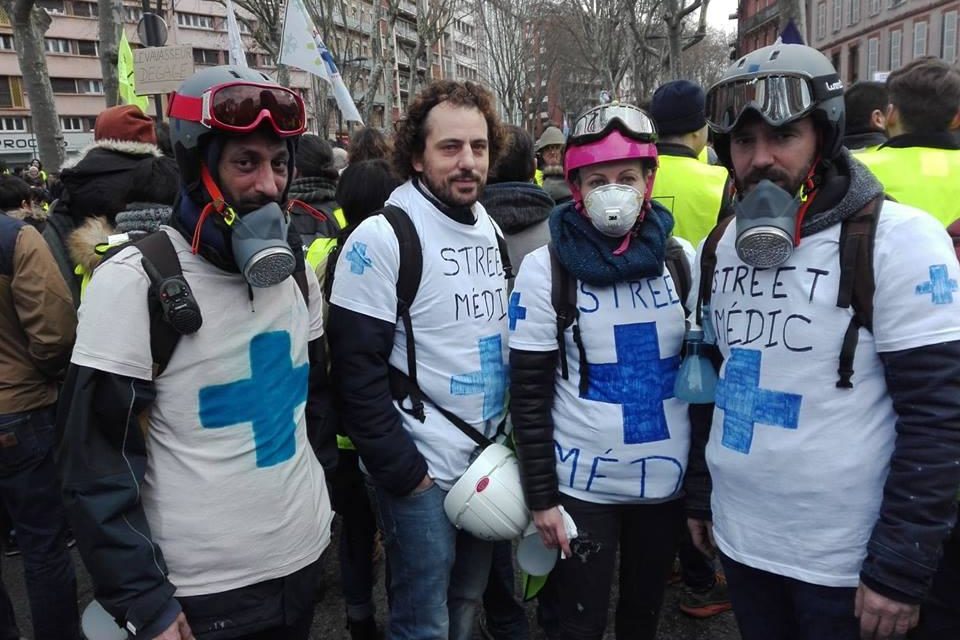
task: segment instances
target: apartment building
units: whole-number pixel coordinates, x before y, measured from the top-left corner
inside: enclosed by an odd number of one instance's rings
[[[829,57],[847,86],[859,80],[884,80],[890,72],[919,57],[936,56],[952,63],[957,63],[959,0],[806,0],[806,42]],[[776,0],[741,0],[738,6],[738,51],[740,55],[773,43],[779,34],[779,9]]]
[[[850,84],[859,80],[884,80],[888,73],[917,58],[932,55],[952,63],[957,61],[959,1],[955,0],[813,0],[810,42],[832,60],[845,83]]]
[[[99,54],[97,3],[89,0],[36,0],[52,16],[52,23],[45,36],[48,68],[69,158],[92,142],[92,129],[97,115],[104,109],[105,101]],[[14,35],[8,17],[0,11],[0,158],[12,166],[36,156],[36,143],[30,111],[14,46]],[[209,0],[177,0],[173,9],[168,2],[163,16],[168,26],[167,45],[191,44],[196,68],[228,63],[226,11],[222,4]],[[425,80],[443,77],[481,79],[477,29],[470,15],[454,21],[435,48],[434,67],[427,72],[421,63],[418,71]],[[337,51],[349,51],[352,55],[338,62],[345,77],[354,66],[372,67],[370,35],[373,31],[373,0],[348,0],[347,17],[335,16]],[[383,44],[396,50],[394,119],[405,109],[410,68],[402,49],[416,43],[416,1],[402,0],[393,42]],[[290,68],[290,86],[300,93],[308,108],[310,131],[320,131],[315,96],[320,95],[320,80],[300,70]],[[248,27],[239,20],[248,65],[274,76],[276,62],[255,43]],[[141,46],[136,26],[142,15],[141,4],[135,0],[125,0],[122,5],[123,28],[133,48]],[[349,129],[336,108],[329,108],[326,131],[345,137]],[[383,91],[376,91],[371,126],[384,126]],[[360,109],[366,85],[361,73],[351,89]],[[154,100],[150,101],[149,114],[155,115]],[[329,106],[333,107],[333,97],[326,91]]]

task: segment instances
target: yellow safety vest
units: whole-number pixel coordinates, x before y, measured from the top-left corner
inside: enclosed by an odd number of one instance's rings
[[[314,240],[308,249],[306,259],[314,270],[326,259],[337,243],[337,239],[321,237]],[[338,208],[334,210],[333,215],[340,229],[343,229],[348,225],[342,208]]]
[[[543,183],[543,172],[540,168],[535,170],[534,180],[537,185],[542,187]]]
[[[723,197],[723,192],[727,178],[727,170],[722,167],[706,164],[695,158],[683,156],[659,155],[659,165],[653,191],[653,198],[673,213],[675,221],[673,234],[690,242],[695,246],[709,234],[716,224]]]
[[[317,238],[311,244],[307,252],[306,259],[315,272],[320,265],[324,263],[334,248],[337,244],[337,238]],[[338,449],[347,450],[355,450],[355,447],[349,437],[338,434],[336,437]],[[342,230],[348,224],[342,209],[338,207],[333,213],[334,218]]]
[[[884,147],[874,151],[857,154],[856,158],[865,164],[883,185],[885,192],[900,202],[923,210],[935,217],[946,227],[960,218],[960,150],[941,149],[925,147]]]

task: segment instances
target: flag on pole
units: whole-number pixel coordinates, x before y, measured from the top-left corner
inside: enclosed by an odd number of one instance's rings
[[[780,39],[783,44],[805,44],[803,37],[795,23],[792,19],[790,19],[780,35]]]
[[[136,105],[146,114],[149,102],[147,98],[136,95],[135,84],[133,54],[124,29],[121,29],[121,36],[118,48],[118,73],[119,99],[121,103]]]
[[[228,35],[228,42],[229,64],[235,66],[246,68],[248,67],[245,52],[233,6],[231,0],[226,0]]]
[[[363,123],[352,97],[341,76],[330,52],[324,44],[320,35],[301,0],[288,0],[285,13],[279,62],[302,69],[321,78],[330,84],[338,106],[345,120]]]

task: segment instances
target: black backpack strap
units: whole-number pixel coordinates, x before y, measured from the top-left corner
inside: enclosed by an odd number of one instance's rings
[[[677,293],[685,312],[689,313],[687,306],[687,300],[692,284],[692,276],[691,269],[682,244],[672,236],[667,239],[665,258],[665,265],[677,289]]]
[[[406,339],[407,363],[407,374],[391,366],[389,371],[391,392],[395,399],[401,401],[401,409],[421,422],[425,421],[424,403],[429,401],[437,411],[482,449],[493,443],[468,423],[429,398],[421,389],[417,380],[416,349],[410,311],[420,285],[423,267],[422,246],[413,222],[404,210],[388,204],[381,212],[393,229],[398,241],[399,253],[399,266],[397,284],[397,314],[404,327]],[[411,401],[411,407],[403,407],[402,400],[408,396]],[[508,269],[509,258],[505,258]]]
[[[156,231],[132,243],[141,252],[143,265],[151,283],[148,295],[148,306],[150,321],[150,342],[155,378],[164,372],[183,333],[177,330],[167,317],[159,296],[158,289],[162,282],[172,278],[183,278],[182,268],[174,246],[165,231]],[[109,255],[113,255],[119,251],[112,251]]]
[[[395,397],[409,396],[412,403],[410,409],[402,407],[404,411],[413,416],[422,423],[426,419],[423,406],[424,397],[417,380],[416,348],[410,311],[421,281],[423,264],[421,243],[414,224],[406,212],[396,206],[388,205],[380,212],[393,229],[398,241],[399,255],[399,265],[396,289],[397,299],[397,317],[403,323],[406,340],[407,366],[407,374],[397,371],[391,371],[391,385]]]
[[[556,337],[558,345],[558,355],[562,379],[568,379],[569,375],[565,339],[565,332],[567,328],[574,324],[579,312],[576,305],[577,293],[577,281],[569,273],[559,260],[554,244],[552,242],[547,245],[550,258],[551,272],[551,301],[556,317]]]
[[[703,327],[703,306],[709,306],[712,296],[712,281],[717,262],[717,247],[727,228],[735,216],[729,216],[720,220],[707,236],[701,253],[700,264],[700,276],[698,297],[695,317],[698,325]]]
[[[495,227],[495,236],[501,258],[501,262],[505,273],[505,278],[508,282],[508,287],[510,287],[515,276],[506,241],[499,229]]]
[[[877,222],[884,197],[878,196],[864,207],[860,212],[842,222],[840,237],[840,281],[836,305],[841,308],[853,308],[853,314],[844,336],[839,359],[837,388],[852,388],[853,365],[861,326],[872,333],[873,301],[876,286],[873,271],[873,256]]]

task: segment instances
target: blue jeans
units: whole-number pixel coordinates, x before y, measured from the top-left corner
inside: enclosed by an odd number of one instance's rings
[[[812,584],[753,568],[720,554],[721,562],[727,579],[730,598],[741,635],[742,640],[856,640],[860,639],[859,620],[854,616],[855,588],[829,587]]]
[[[60,486],[53,458],[54,439],[54,409],[50,407],[27,412],[0,415],[0,495],[17,532],[17,540],[22,553],[24,573],[36,640],[74,640],[80,637],[75,573],[67,547],[67,527],[61,499]]]
[[[389,572],[389,598],[390,612],[387,638],[391,640],[467,640],[472,638],[475,619],[490,571],[493,545],[456,529],[449,521],[443,509],[443,503],[446,493],[435,484],[424,491],[401,497],[395,496],[377,486],[377,504],[384,534]]]

